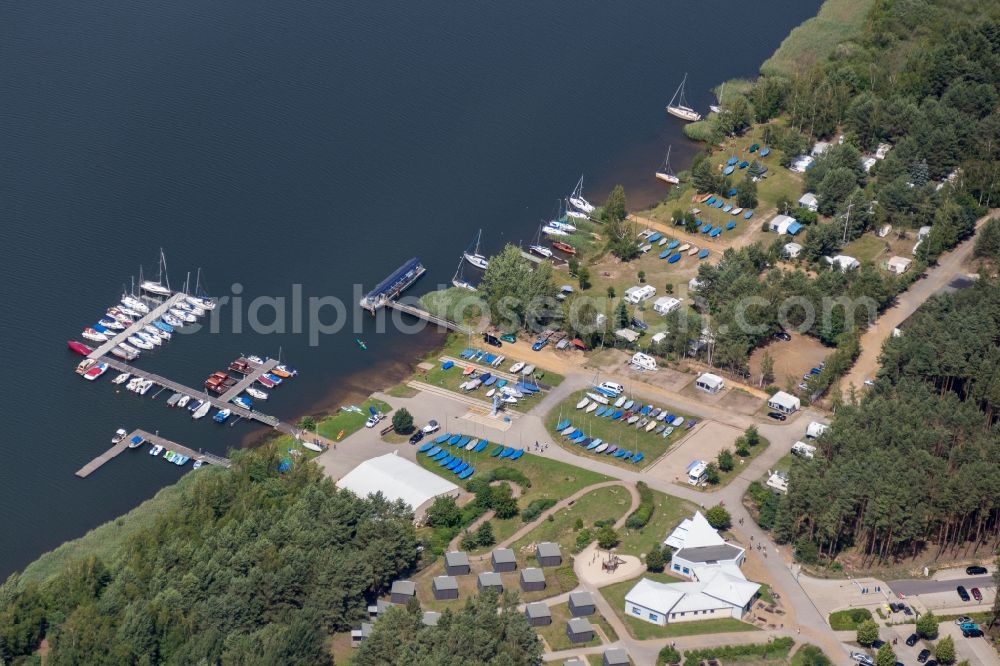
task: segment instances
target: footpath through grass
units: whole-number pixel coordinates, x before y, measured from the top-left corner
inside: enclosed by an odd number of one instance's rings
[[[544,520],[511,546],[520,557],[529,545],[547,541],[559,543],[562,548],[565,558],[570,553],[578,552],[596,537],[595,524],[606,522],[613,523],[627,512],[631,505],[631,496],[627,489],[621,486],[612,486],[597,489],[586,494],[572,505],[553,514],[550,520]],[[591,535],[582,543],[577,543],[580,533]]]
[[[624,418],[614,421],[608,416],[597,417],[596,412],[586,413],[585,409],[577,410],[576,405],[586,394],[587,390],[580,390],[572,395],[550,411],[545,420],[546,428],[556,443],[576,454],[632,469],[641,469],[656,461],[660,456],[671,448],[688,432],[683,425],[672,429],[672,433],[666,438],[654,431],[648,432],[643,428],[635,427],[646,417],[642,417],[634,425],[628,425]],[[595,453],[583,447],[572,444],[555,429],[560,420],[569,420],[572,425],[582,430],[588,437],[601,440],[633,452],[643,452],[644,458],[638,463],[631,463],[604,453]],[[686,424],[692,417],[665,404],[654,404],[655,407],[665,408],[672,415],[682,417]]]
[[[684,517],[690,517],[697,508],[694,504],[655,490],[650,490],[654,498],[654,508],[651,519],[643,528],[636,530],[624,527],[619,532],[622,541],[617,548],[618,553],[640,557],[651,551],[653,547],[659,545],[681,521]]]

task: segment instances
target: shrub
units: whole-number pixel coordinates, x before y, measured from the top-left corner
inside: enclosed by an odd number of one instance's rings
[[[951,636],[946,636],[938,642],[934,650],[935,658],[942,664],[951,664],[955,662],[956,656],[954,641]]]
[[[718,530],[728,529],[731,525],[731,516],[727,510],[721,505],[716,505],[706,510],[705,517],[711,526]]]
[[[877,623],[872,619],[866,619],[857,626],[856,634],[857,642],[864,646],[870,646],[879,636]]]
[[[673,664],[680,663],[681,659],[681,655],[679,651],[671,645],[667,645],[661,649],[658,655],[658,664]]]
[[[870,611],[865,608],[855,608],[835,612],[830,614],[829,621],[832,629],[836,631],[843,631],[856,630],[859,625],[867,621],[872,621],[872,616]]]
[[[646,556],[646,564],[647,570],[657,573],[662,572],[668,563],[670,553],[659,547],[654,547]]]
[[[653,493],[644,482],[638,481],[636,485],[640,498],[639,506],[627,517],[625,525],[630,529],[641,529],[648,523],[652,516],[654,510],[655,502]]]
[[[519,485],[524,489],[529,489],[532,485],[530,479],[519,470],[508,466],[495,468],[485,475],[485,479],[487,483],[494,481],[501,480],[511,481]]]
[[[924,638],[931,639],[936,638],[938,634],[938,618],[931,612],[929,611],[918,618],[916,622],[916,630],[919,635]]]
[[[556,504],[556,500],[549,498],[540,498],[533,501],[521,511],[521,520],[526,523],[534,520],[542,513]]]
[[[717,456],[718,466],[721,471],[726,472],[731,471],[735,466],[733,455],[731,451],[727,449],[723,449]]]
[[[475,538],[476,544],[480,547],[488,547],[494,545],[496,542],[495,536],[490,522],[486,521],[478,528],[475,534]]]
[[[401,434],[405,434],[410,432],[414,429],[413,418],[409,411],[404,408],[400,408],[393,414],[392,421],[392,425],[395,432]]]
[[[713,485],[718,485],[721,479],[718,466],[715,462],[709,462],[706,468],[706,473],[705,477],[708,484]]]
[[[815,543],[807,538],[803,537],[796,542],[795,547],[795,556],[797,560],[807,564],[816,564],[819,560],[819,552]]]
[[[604,549],[610,549],[618,545],[620,538],[616,531],[610,526],[601,527],[597,535],[598,545]]]
[[[579,531],[576,538],[575,549],[578,552],[587,547],[593,539],[593,536],[590,530],[585,528]]]
[[[699,666],[702,660],[717,659],[725,662],[732,661],[752,661],[747,658],[777,658],[785,656],[789,653],[794,644],[794,640],[790,637],[780,637],[766,643],[760,644],[737,645],[713,647],[696,650],[685,651],[684,666]]]

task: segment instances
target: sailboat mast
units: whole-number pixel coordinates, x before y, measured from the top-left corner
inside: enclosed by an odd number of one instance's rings
[[[194,295],[198,296],[201,292],[200,279],[200,274],[201,270],[199,266],[196,273],[196,283]]]

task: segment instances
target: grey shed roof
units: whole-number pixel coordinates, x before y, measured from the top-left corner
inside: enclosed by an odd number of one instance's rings
[[[390,601],[382,599],[378,599],[376,603],[376,609],[377,613],[382,613],[396,605]]]
[[[528,617],[532,618],[551,617],[551,612],[548,606],[543,602],[535,602],[527,604],[526,609],[526,613]]]
[[[432,611],[427,611],[423,613],[422,623],[427,626],[436,626],[441,616],[441,613]]]
[[[445,554],[445,561],[447,566],[469,566],[469,560],[467,554],[462,551],[451,551],[446,553]]]
[[[609,666],[626,666],[630,664],[630,660],[627,652],[621,648],[610,648],[604,652],[604,662]]]
[[[498,563],[512,563],[517,561],[513,550],[508,548],[500,548],[494,550],[492,554],[493,560]]]
[[[675,555],[690,562],[712,562],[722,560],[730,560],[740,555],[741,549],[728,544],[717,545],[688,548],[682,548]]]
[[[568,625],[573,634],[578,634],[593,630],[591,623],[587,619],[580,617],[569,619]]]
[[[569,600],[574,606],[591,606],[595,605],[594,599],[590,592],[582,591],[570,593]]]
[[[452,576],[438,576],[433,579],[433,585],[435,589],[440,590],[458,589],[458,584],[456,578]]]
[[[414,581],[399,580],[392,582],[391,590],[391,594],[402,594],[412,596],[415,594],[415,585]]]
[[[578,658],[572,658],[563,662],[563,666],[588,666],[587,663]]]
[[[533,583],[536,582],[544,582],[545,578],[543,570],[539,568],[526,568],[521,570],[521,579],[525,582]]]
[[[561,551],[558,544],[551,542],[544,542],[537,544],[537,555],[541,557],[552,557],[554,556],[561,557]]]
[[[502,586],[502,580],[500,574],[493,572],[484,572],[479,574],[478,579],[481,586]]]

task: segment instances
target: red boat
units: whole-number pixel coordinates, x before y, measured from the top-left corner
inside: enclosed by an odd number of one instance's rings
[[[567,254],[572,255],[576,255],[576,248],[569,244],[558,241],[554,241],[550,244],[555,248]]]
[[[68,348],[72,351],[83,356],[89,356],[93,352],[92,348],[82,343],[76,341],[68,341]]]
[[[261,376],[256,380],[261,384],[267,388],[272,388],[277,384],[273,381],[264,376]]]

